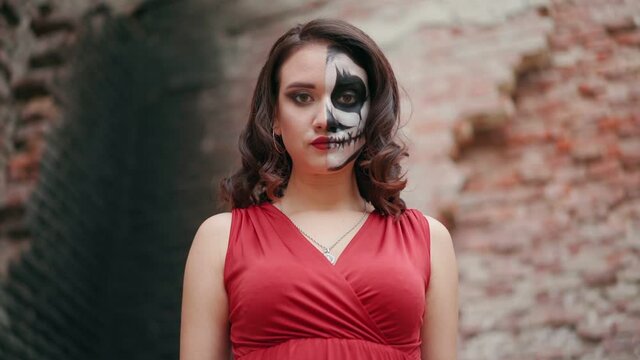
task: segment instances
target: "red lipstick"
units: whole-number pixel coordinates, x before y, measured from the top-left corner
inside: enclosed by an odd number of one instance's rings
[[[321,150],[325,150],[329,149],[330,139],[329,137],[324,136],[320,136],[316,138],[311,142],[311,145]]]

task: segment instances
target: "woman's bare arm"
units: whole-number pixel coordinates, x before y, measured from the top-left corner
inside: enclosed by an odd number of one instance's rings
[[[431,217],[425,216],[429,222],[431,238],[431,271],[428,290],[426,296],[426,308],[422,332],[422,360],[455,360],[457,356],[458,316],[458,272],[454,249],[451,237],[446,227],[437,220]]]
[[[228,301],[223,282],[223,270],[230,229],[231,213],[222,213],[210,217],[201,224],[196,233],[190,249],[186,263],[183,284],[180,342],[180,360],[211,360],[230,359],[228,311]]]

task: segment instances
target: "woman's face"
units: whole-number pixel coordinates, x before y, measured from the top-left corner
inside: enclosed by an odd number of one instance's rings
[[[355,63],[348,55],[329,45],[318,43],[313,43],[304,46],[293,53],[283,64],[280,71],[280,82],[274,127],[275,133],[281,135],[287,151],[291,157],[295,167],[304,167],[311,171],[323,173],[340,170],[356,158],[365,141],[363,133],[370,105],[366,71]]]

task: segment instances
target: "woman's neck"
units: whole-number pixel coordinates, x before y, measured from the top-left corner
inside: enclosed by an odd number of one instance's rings
[[[347,210],[362,211],[363,207],[363,200],[359,193],[354,171],[352,166],[348,166],[338,171],[321,175],[297,171],[293,170],[283,197],[278,201],[286,208],[288,213],[293,213],[307,210],[324,211]]]

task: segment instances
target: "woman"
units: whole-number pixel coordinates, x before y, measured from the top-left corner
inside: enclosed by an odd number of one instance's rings
[[[184,278],[181,332],[181,359],[227,359],[231,351],[235,359],[455,359],[458,315],[457,268],[451,237],[443,224],[415,209],[407,209],[399,195],[404,186],[399,162],[408,153],[395,140],[399,117],[399,101],[396,81],[390,65],[376,44],[364,32],[340,20],[316,20],[294,27],[276,41],[259,76],[252,101],[250,119],[240,138],[242,168],[221,183],[222,195],[234,210],[210,217],[198,228],[187,260]]]

